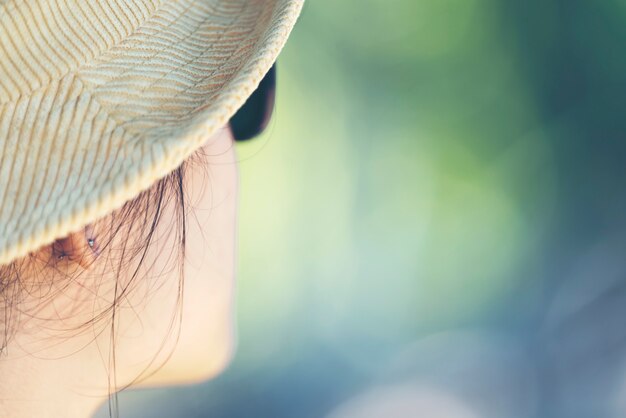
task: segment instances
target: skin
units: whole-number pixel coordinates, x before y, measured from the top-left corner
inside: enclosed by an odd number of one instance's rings
[[[111,305],[116,284],[121,287],[129,281],[130,272],[115,278],[104,254],[95,255],[88,245],[87,237],[105,231],[98,222],[70,235],[58,245],[73,251],[57,266],[60,272],[80,272],[76,280],[51,279],[45,283],[32,283],[34,291],[22,301],[19,326],[0,362],[0,416],[13,418],[32,417],[90,417],[107,398],[109,387],[120,388],[132,383],[139,375],[144,378],[133,387],[146,387],[197,383],[212,378],[226,367],[232,357],[235,344],[233,303],[238,175],[232,135],[228,128],[223,128],[205,142],[202,150],[207,155],[206,166],[189,169],[185,173],[187,211],[191,213],[187,226],[187,244],[180,335],[169,330],[178,328],[176,296],[178,291],[179,271],[173,263],[176,257],[175,240],[167,233],[174,223],[174,204],[167,205],[156,232],[156,243],[150,247],[144,266],[154,265],[152,279],[136,281],[116,312],[115,381],[111,372],[111,340],[110,321],[97,321],[87,326],[82,325]],[[41,260],[52,251],[52,247],[41,249]],[[35,262],[34,269],[43,268]],[[133,237],[115,237],[119,240]]]

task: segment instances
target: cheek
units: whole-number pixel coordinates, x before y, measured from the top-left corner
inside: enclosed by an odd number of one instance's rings
[[[211,378],[223,370],[232,358],[235,344],[234,316],[233,307],[235,264],[235,247],[238,182],[236,158],[229,132],[223,129],[217,136],[208,141],[203,150],[207,156],[205,165],[192,166],[185,174],[187,213],[185,271],[180,330],[180,334],[172,355],[163,368],[146,383],[156,384],[193,383]],[[178,270],[169,271],[168,283],[178,283]],[[177,290],[170,287],[169,294],[175,294]]]

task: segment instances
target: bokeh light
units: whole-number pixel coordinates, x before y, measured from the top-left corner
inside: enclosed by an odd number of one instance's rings
[[[238,299],[239,348],[231,368],[215,380],[195,387],[125,392],[119,398],[124,417],[247,417],[296,418],[427,417],[525,417],[624,416],[626,332],[625,242],[626,70],[626,8],[623,2],[450,0],[367,0],[361,1],[307,0],[300,20],[279,61],[276,111],[267,132],[252,142],[237,145],[241,174]]]

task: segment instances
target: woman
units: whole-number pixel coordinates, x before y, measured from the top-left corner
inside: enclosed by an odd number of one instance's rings
[[[1,0],[0,5],[0,291],[4,332],[0,362],[0,417],[87,417],[108,397],[112,414],[117,411],[114,393],[129,386],[169,385],[202,381],[222,371],[232,356],[235,339],[232,322],[237,192],[237,171],[233,140],[249,138],[265,125],[271,105],[273,76],[271,68],[302,7],[302,0],[125,0],[39,0],[35,1]]]

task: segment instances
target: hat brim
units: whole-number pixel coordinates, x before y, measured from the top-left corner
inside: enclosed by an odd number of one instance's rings
[[[97,0],[83,0],[22,2],[17,0],[0,3],[0,266],[58,239],[115,210],[176,168],[219,128],[223,127],[258,85],[280,52],[302,8],[303,0],[137,0],[129,2],[104,2]]]

